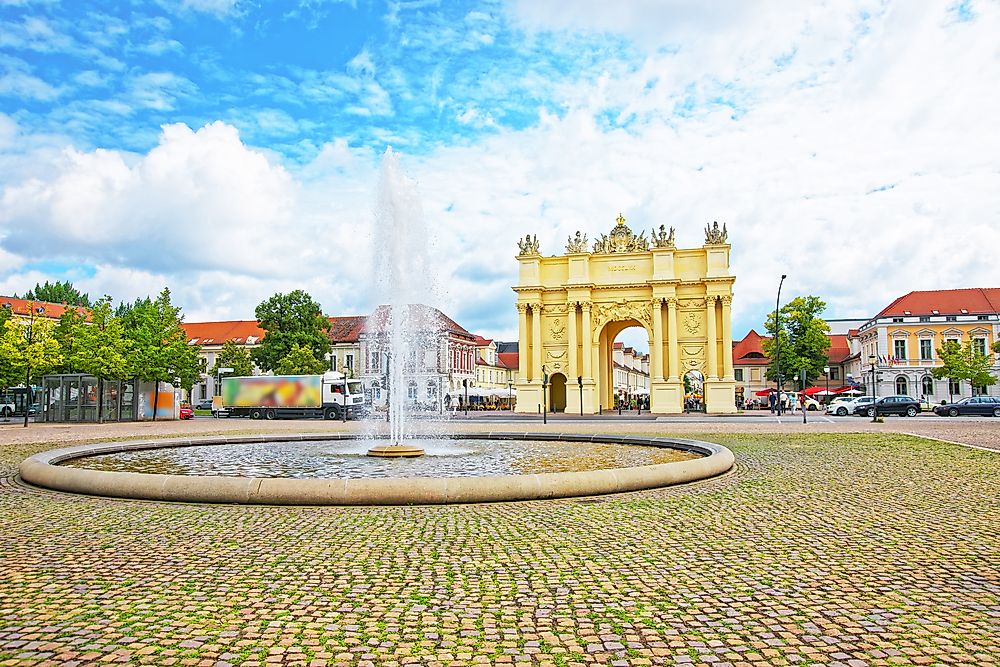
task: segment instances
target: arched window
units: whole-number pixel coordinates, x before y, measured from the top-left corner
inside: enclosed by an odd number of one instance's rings
[[[415,381],[411,381],[408,385],[407,392],[407,396],[409,400],[413,401],[417,401],[417,384]]]
[[[934,392],[933,380],[931,376],[924,376],[921,381],[922,393],[926,396],[932,396]]]
[[[898,395],[908,395],[908,382],[905,376],[900,375],[895,379],[896,393]]]

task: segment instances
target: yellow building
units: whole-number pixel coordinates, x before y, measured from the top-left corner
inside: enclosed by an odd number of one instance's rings
[[[700,378],[708,412],[735,412],[730,308],[734,278],[730,273],[727,232],[716,223],[705,230],[705,243],[699,248],[677,249],[673,229],[653,231],[650,239],[633,233],[620,215],[614,228],[589,247],[586,235],[579,232],[567,242],[565,255],[542,257],[536,237],[529,236],[519,243],[519,281],[516,287],[519,324],[518,412],[535,413],[545,398],[550,409],[593,414],[614,404],[613,343],[619,332],[634,325],[645,329],[649,340],[650,408],[657,413],[680,413],[684,407],[684,375]],[[583,391],[567,391],[567,384],[576,385],[583,383]],[[550,382],[543,393],[543,378],[548,376]]]
[[[937,351],[947,340],[963,344],[971,342],[982,352],[993,357],[993,374],[1000,377],[1000,360],[990,350],[993,343],[1000,338],[1000,288],[913,291],[897,299],[857,330],[858,350],[851,373],[867,384],[871,379],[873,356],[876,375],[876,395],[906,395],[934,402],[958,397],[985,394],[997,395],[997,385],[973,387],[967,381],[953,382],[933,378],[930,371],[940,364]]]

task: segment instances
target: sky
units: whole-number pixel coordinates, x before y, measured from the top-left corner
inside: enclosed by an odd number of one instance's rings
[[[732,250],[734,335],[762,325],[784,272],[783,300],[810,293],[827,301],[827,318],[867,317],[910,290],[997,286],[1000,234],[1000,0],[859,0],[797,1],[691,0],[498,0],[491,2],[287,0],[0,0],[0,294],[20,293],[45,280],[70,280],[83,291],[125,302],[169,288],[189,321],[252,319],[255,305],[275,293],[305,288],[330,315],[364,314],[377,305],[375,259],[387,235],[376,214],[380,159],[390,146],[416,188],[434,281],[439,290],[427,298],[474,334],[516,340],[516,240],[537,233],[543,254],[563,254],[567,237],[580,230],[592,238],[610,231],[619,212],[636,233],[664,224],[676,228],[679,247],[701,246],[706,223],[726,223]]]

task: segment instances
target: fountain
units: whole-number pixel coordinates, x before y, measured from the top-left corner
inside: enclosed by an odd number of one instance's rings
[[[427,263],[427,231],[415,182],[405,176],[399,163],[399,156],[389,146],[383,155],[375,216],[377,238],[374,268],[379,303],[387,304],[386,321],[379,323],[383,331],[388,330],[386,351],[389,430],[389,443],[370,447],[367,455],[386,458],[409,458],[423,456],[425,452],[422,448],[401,442],[409,433],[409,408],[403,390],[405,365],[419,350],[419,342],[415,337],[413,305],[435,292],[433,283],[428,283],[432,274]]]
[[[542,432],[434,433],[434,425],[423,419],[421,433],[416,433],[404,385],[404,371],[427,346],[419,337],[436,327],[419,304],[435,296],[428,259],[427,232],[414,182],[401,173],[398,155],[389,148],[383,157],[376,217],[375,282],[381,305],[371,319],[377,334],[374,346],[384,355],[388,395],[388,441],[368,447],[370,439],[380,437],[373,421],[366,438],[350,433],[277,434],[98,443],[43,452],[26,459],[20,466],[21,479],[38,486],[76,493],[152,500],[256,504],[344,505],[450,504],[561,498],[638,491],[694,481],[722,474],[731,469],[735,459],[727,448],[706,442],[640,436]]]

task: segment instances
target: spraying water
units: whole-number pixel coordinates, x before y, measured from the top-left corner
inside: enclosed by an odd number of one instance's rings
[[[430,323],[424,321],[426,309],[417,305],[434,300],[436,289],[429,265],[428,233],[415,181],[403,174],[397,153],[390,148],[383,154],[375,215],[374,260],[376,293],[381,305],[372,317],[373,329],[380,331],[380,363],[388,364],[384,371],[388,384],[389,430],[390,442],[395,443],[410,435],[411,409],[413,402],[408,395],[408,383],[428,362],[422,355],[436,354],[435,343],[428,338]]]

